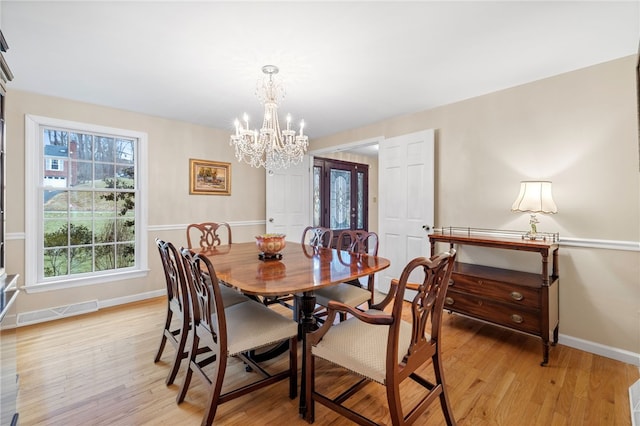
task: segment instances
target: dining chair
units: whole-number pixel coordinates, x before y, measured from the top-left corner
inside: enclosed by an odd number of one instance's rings
[[[188,333],[189,321],[188,290],[183,271],[183,264],[180,255],[172,243],[156,238],[155,242],[158,248],[165,276],[167,295],[167,313],[160,345],[153,362],[159,362],[167,342],[171,343],[175,350],[175,354],[172,362],[170,371],[166,379],[166,384],[171,385],[174,381],[180,367],[181,362],[187,355],[185,348]]]
[[[165,278],[167,294],[167,311],[160,345],[153,362],[159,362],[164,351],[167,341],[169,341],[175,349],[175,353],[171,368],[166,380],[166,385],[171,385],[174,381],[180,367],[182,359],[186,358],[188,354],[185,347],[190,326],[190,308],[188,300],[188,285],[185,277],[181,255],[172,243],[156,238],[155,242],[159,251]],[[233,289],[226,286],[220,287],[224,307],[230,306],[250,300],[248,297]]]
[[[316,304],[324,308],[315,314],[317,317],[326,315],[326,308],[331,300],[346,304],[353,307],[357,307],[367,302],[369,308],[374,300],[374,281],[375,275],[371,274],[366,278],[366,285],[362,284],[358,278],[350,281],[333,286],[322,288],[315,291],[316,300]],[[338,237],[337,248],[342,250],[346,250],[351,253],[377,256],[379,244],[379,240],[378,235],[374,232],[369,232],[361,230],[349,230],[342,231]],[[346,318],[346,314],[342,311],[339,315],[342,322]]]
[[[187,246],[192,249],[199,248],[206,251],[209,251],[222,244],[232,244],[232,232],[230,226],[227,222],[205,222],[203,223],[193,223],[188,225],[186,230],[187,238]]]
[[[194,253],[188,249],[182,249],[181,253],[190,296],[190,339],[191,343],[188,355],[188,367],[177,397],[177,403],[183,403],[194,372],[203,382],[208,389],[208,400],[201,425],[211,425],[219,405],[289,377],[289,396],[292,400],[297,394],[297,323],[277,313],[261,303],[251,300],[225,308],[221,299],[220,286],[213,266],[206,256]],[[272,374],[267,371],[268,367],[259,365],[249,354],[252,350],[287,341],[289,346],[289,360],[287,369]],[[222,393],[222,387],[227,366],[227,362],[230,357],[237,357],[250,366],[252,374],[259,374],[263,377],[251,383]],[[196,357],[204,352],[208,353],[206,357]]]
[[[404,425],[414,423],[433,401],[438,398],[447,424],[454,425],[455,420],[447,392],[441,352],[440,331],[445,297],[456,255],[455,250],[427,258],[415,258],[405,266],[399,279],[392,280],[389,292],[383,301],[362,312],[348,305],[332,301],[328,305],[328,318],[319,329],[307,335],[305,350],[305,376],[306,408],[305,419],[310,423],[314,423],[315,411],[314,403],[318,402],[359,424],[369,425],[376,424],[353,408],[346,407],[343,403],[358,392],[363,391],[370,382],[376,382],[386,387],[386,397],[392,425]],[[319,358],[356,375],[359,380],[347,390],[340,389],[340,394],[334,398],[326,396],[333,383],[328,380],[323,380],[324,394],[316,389],[316,365]],[[400,391],[401,385],[408,377],[425,389],[420,395],[412,388],[410,397],[404,392],[405,402],[419,400],[412,408],[404,409]],[[401,319],[405,289],[417,290],[416,294],[411,301],[411,319],[407,321]],[[417,370],[430,359],[434,370],[433,382],[418,374]],[[347,312],[353,316],[345,321],[333,323],[338,312]],[[418,284],[408,283],[409,277],[415,282],[420,273],[424,277]],[[383,310],[393,301],[392,308],[389,314]]]

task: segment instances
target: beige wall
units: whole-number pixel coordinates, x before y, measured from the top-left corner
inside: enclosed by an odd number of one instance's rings
[[[7,243],[7,273],[20,273],[19,285],[24,285],[24,239],[19,237],[25,232],[25,207],[24,190],[25,149],[24,130],[25,114],[29,114],[139,131],[148,133],[149,181],[148,243],[150,273],[148,278],[38,293],[22,294],[17,303],[18,313],[71,304],[89,300],[108,301],[112,299],[124,300],[128,297],[164,289],[164,279],[154,242],[156,237],[172,240],[176,245],[185,243],[185,224],[210,220],[232,222],[234,230],[234,241],[251,241],[256,233],[264,232],[265,202],[265,172],[237,162],[229,142],[229,132],[145,115],[29,93],[9,90],[6,103],[7,143],[7,231],[9,239]],[[232,184],[230,196],[189,195],[189,158],[207,159],[231,163]]]
[[[560,258],[560,334],[565,338],[582,340],[640,354],[640,253],[637,248],[640,237],[640,185],[635,87],[635,57],[629,57],[431,110],[400,117],[310,142],[312,150],[383,136],[390,137],[431,128],[436,129],[436,225],[441,226],[465,226],[510,229],[527,229],[528,215],[509,212],[521,179],[551,179],[559,214],[540,218],[540,231],[559,231],[563,240]],[[10,90],[7,99],[7,140],[8,144],[7,187],[8,272],[24,274],[24,256],[24,114],[32,114],[147,132],[149,136],[149,203],[149,263],[151,271],[148,278],[66,290],[24,295],[18,301],[18,312],[57,306],[92,299],[105,301],[163,289],[161,271],[152,240],[157,236],[179,242],[184,236],[183,224],[209,219],[235,221],[234,241],[248,241],[264,228],[264,172],[236,162],[227,141],[229,132],[117,110]],[[188,158],[200,158],[232,162],[232,197],[188,195]],[[534,271],[540,266],[536,259],[524,256],[503,256],[485,251],[464,250],[461,255],[476,261]],[[611,241],[619,250],[593,248],[602,240]],[[635,244],[636,250],[626,249]]]
[[[635,74],[636,57],[632,56],[438,108],[392,119],[313,141],[311,148],[316,150],[379,136],[390,137],[431,128],[436,129],[436,225],[527,230],[528,214],[512,213],[510,208],[518,192],[520,179],[548,179],[553,181],[554,198],[559,210],[557,215],[540,217],[539,231],[558,231],[566,243],[560,247],[560,332],[563,337],[584,340],[640,354],[640,254],[637,250],[640,239],[640,191],[638,127]],[[540,267],[536,258],[464,248],[461,255],[475,261],[533,271]],[[635,247],[635,251],[594,248],[601,240],[611,240],[614,247]]]

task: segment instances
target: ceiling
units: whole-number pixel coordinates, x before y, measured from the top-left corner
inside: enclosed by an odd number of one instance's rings
[[[260,124],[262,111],[254,92],[263,64],[278,65],[287,94],[280,106],[281,121],[289,111],[295,121],[304,118],[306,133],[313,139],[404,114],[424,110],[637,53],[640,28],[640,6],[638,1],[614,2],[436,1],[390,2],[325,2],[115,1],[1,1],[0,6],[1,29],[10,48],[4,55],[15,77],[8,88],[71,99],[229,130],[233,131],[233,120],[247,111],[253,128]]]

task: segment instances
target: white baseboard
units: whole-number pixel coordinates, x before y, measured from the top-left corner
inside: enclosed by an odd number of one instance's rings
[[[104,308],[129,303],[135,302],[157,297],[166,296],[167,292],[166,288],[161,290],[156,290],[144,293],[121,297],[100,301],[98,302],[99,308]]]
[[[19,313],[14,323],[17,327],[35,324],[69,317],[97,311],[104,308],[120,305],[162,296],[166,295],[166,290],[156,290],[154,291],[100,301],[96,300],[85,301],[63,306],[42,309],[37,311],[32,311]]]
[[[640,354],[612,347],[561,334],[559,336],[559,343],[570,347],[623,362],[629,364],[640,367]]]
[[[17,316],[17,320],[16,324],[18,327],[23,326],[50,321],[63,318],[84,314],[85,313],[94,312],[98,310],[98,300],[89,300],[68,305],[60,306],[33,311],[19,313]]]

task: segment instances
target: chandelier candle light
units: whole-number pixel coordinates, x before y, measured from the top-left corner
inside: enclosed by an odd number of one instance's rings
[[[558,210],[552,196],[551,181],[522,181],[519,194],[516,199],[511,208],[512,211],[523,212],[530,212],[530,231],[523,237],[535,241],[538,237],[537,224],[539,221],[536,217],[536,213],[542,213],[555,214]]]
[[[278,116],[278,102],[284,98],[285,92],[281,82],[274,77],[279,71],[278,67],[271,65],[266,65],[261,68],[265,76],[257,82],[256,95],[259,101],[264,104],[264,115],[262,127],[259,131],[250,129],[248,115],[244,113],[242,122],[236,118],[235,123],[235,134],[231,134],[230,145],[234,145],[236,158],[240,161],[244,161],[253,167],[263,167],[269,171],[286,168],[293,164],[300,163],[307,149],[308,143],[308,137],[304,135],[304,121],[300,122],[299,135],[291,127],[291,115],[287,114],[287,121],[286,130],[281,131]]]

